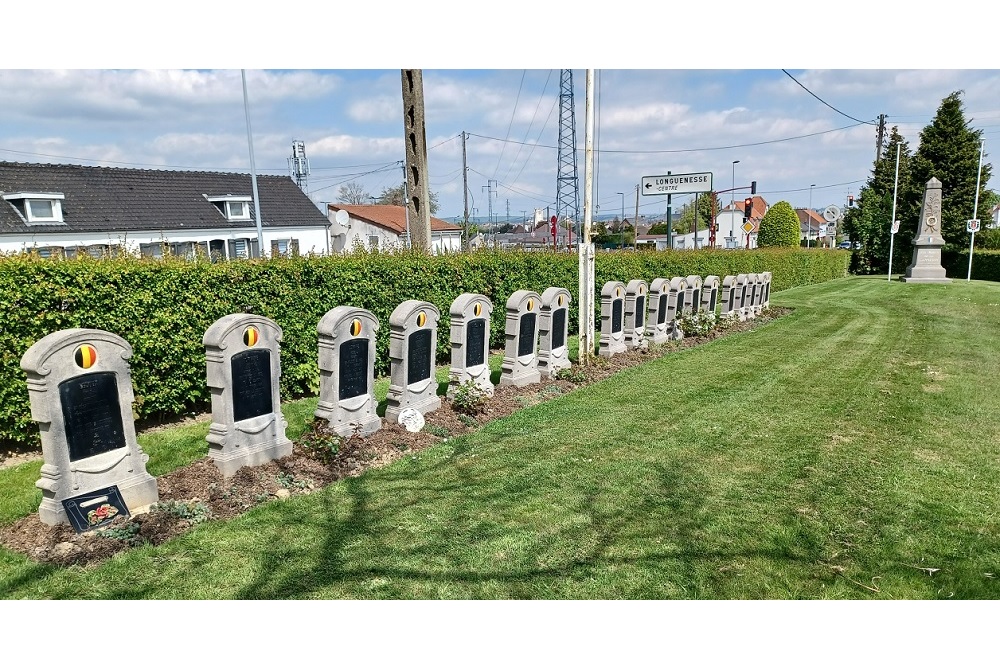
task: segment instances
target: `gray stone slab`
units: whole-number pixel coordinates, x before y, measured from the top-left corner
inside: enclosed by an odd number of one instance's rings
[[[686,286],[685,295],[684,299],[685,307],[690,309],[692,313],[701,309],[701,293],[703,285],[702,277],[696,275],[690,275],[685,278]]]
[[[914,247],[911,262],[900,280],[904,282],[921,283],[950,283],[951,279],[947,278],[945,269],[942,264],[941,253],[945,243],[941,232],[942,214],[942,182],[933,176],[926,184],[920,215],[917,234],[913,242]]]
[[[510,385],[523,386],[539,382],[542,378],[538,366],[538,323],[541,306],[541,296],[530,290],[518,290],[509,297],[506,303],[505,334],[505,354],[502,364],[500,386]]]
[[[685,295],[687,288],[686,278],[681,277],[672,277],[669,283],[668,292],[668,304],[666,316],[666,320],[668,325],[668,337],[672,340],[678,340],[683,338],[683,332],[677,324],[677,318],[682,315],[686,306],[685,299]]]
[[[407,300],[396,307],[390,316],[390,386],[388,391],[385,418],[393,423],[398,423],[400,413],[411,407],[424,415],[441,407],[441,400],[437,395],[438,384],[435,371],[438,323],[440,319],[440,311],[433,303],[417,300]]]
[[[49,334],[33,344],[22,357],[21,366],[26,373],[32,418],[39,426],[44,461],[39,480],[34,484],[43,492],[38,516],[47,526],[69,522],[61,501],[116,485],[130,513],[140,513],[158,500],[157,480],[146,472],[147,456],[137,443],[132,411],[134,398],[128,361],[132,355],[132,347],[119,336],[103,330],[75,328]]]
[[[601,291],[600,330],[598,356],[609,357],[626,351],[625,338],[625,306],[626,288],[625,284],[619,281],[609,281],[604,284]]]
[[[231,314],[221,318],[208,328],[203,338],[206,354],[207,383],[212,395],[212,422],[206,439],[209,444],[209,455],[226,478],[242,467],[259,465],[290,455],[293,445],[286,435],[287,423],[280,410],[280,345],[282,330],[276,323],[265,317],[252,314]]]
[[[667,321],[667,316],[669,301],[669,279],[663,278],[656,278],[650,283],[646,327],[646,335],[651,344],[661,344],[667,341],[669,337],[671,323]]]
[[[772,279],[772,273],[768,271],[761,274],[764,278],[764,285],[763,306],[765,309],[770,308],[770,303],[769,299],[771,287]]]
[[[739,317],[740,321],[746,321],[751,315],[751,309],[749,298],[750,294],[749,289],[749,274],[739,274],[736,276],[735,289],[735,296],[734,303],[740,304],[736,310]]]
[[[625,313],[625,344],[627,349],[645,349],[648,345],[645,333],[646,329],[647,303],[649,292],[649,286],[645,280],[636,279],[629,282],[626,286]]]
[[[494,395],[494,386],[491,381],[489,364],[492,303],[486,296],[476,293],[465,293],[456,298],[450,308],[450,330],[451,352],[450,382],[448,392],[449,397],[453,397],[456,390],[462,385],[470,381],[489,396]]]
[[[368,436],[380,429],[382,422],[376,411],[377,405],[374,392],[376,348],[379,322],[375,315],[368,310],[351,306],[339,306],[327,312],[317,326],[319,351],[318,358],[320,373],[320,394],[315,416],[328,421],[329,428],[342,437],[354,435]]]
[[[548,287],[541,295],[541,307],[539,323],[538,369],[541,377],[554,379],[559,370],[570,367],[571,363],[568,356],[569,308],[572,302],[571,294],[567,289],[559,287]]]
[[[710,275],[705,278],[702,286],[701,309],[704,312],[714,314],[718,311],[720,283],[719,277],[714,275]]]

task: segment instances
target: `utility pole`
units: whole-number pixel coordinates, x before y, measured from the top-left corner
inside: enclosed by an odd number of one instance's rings
[[[464,229],[465,241],[465,251],[471,250],[471,240],[469,234],[469,217],[468,194],[468,177],[467,154],[466,143],[468,134],[463,130],[462,135],[463,172]]]
[[[412,214],[413,238],[410,245],[428,253],[431,249],[430,200],[429,196],[426,136],[422,79],[422,70],[401,70],[404,121],[406,166],[405,170],[409,201],[406,205],[408,215]]]
[[[584,366],[590,366],[594,353],[595,266],[594,261],[594,249],[591,239],[591,231],[593,208],[594,154],[593,142],[594,126],[593,90],[594,70],[588,69],[586,73],[585,181],[583,234],[579,248],[579,333],[578,337],[579,363]]]
[[[886,114],[879,114],[879,122],[877,130],[877,136],[875,160],[877,162],[881,155],[883,144],[884,133],[885,133]]]

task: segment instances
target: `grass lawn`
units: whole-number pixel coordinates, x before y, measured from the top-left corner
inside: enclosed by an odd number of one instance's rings
[[[992,345],[1000,325],[1000,284],[959,281],[949,285],[890,284],[883,278],[847,278],[772,294],[772,304],[796,308],[794,313],[763,327],[673,354],[490,424],[482,430],[309,495],[266,504],[233,521],[204,523],[174,542],[124,553],[97,567],[54,569],[0,548],[0,596],[7,598],[306,599],[404,598],[571,599],[994,599],[1000,597],[1000,455],[1000,393],[990,391],[989,378],[1000,376],[1000,350]],[[142,435],[140,443],[151,456],[149,471],[156,476],[205,453],[206,423]],[[40,463],[0,471],[0,523],[37,510],[34,483]],[[290,436],[296,437],[312,414],[315,398],[286,405]]]

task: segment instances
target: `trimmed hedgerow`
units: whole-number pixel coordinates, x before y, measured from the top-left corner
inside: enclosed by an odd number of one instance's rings
[[[481,292],[494,302],[490,345],[503,347],[506,298],[521,288],[541,292],[549,286],[564,286],[575,296],[570,315],[571,331],[577,322],[578,260],[575,254],[489,250],[431,257],[411,253],[362,252],[336,257],[298,257],[213,263],[203,260],[120,258],[58,260],[22,255],[0,257],[0,351],[0,442],[38,444],[37,430],[31,420],[25,379],[19,360],[32,344],[51,332],[76,327],[103,329],[123,337],[134,349],[130,364],[136,398],[135,413],[139,418],[166,417],[209,406],[210,394],[205,382],[204,331],[220,317],[237,312],[252,312],[272,319],[283,329],[281,390],[285,398],[319,393],[317,323],[326,312],[341,304],[370,309],[381,322],[377,343],[377,374],[388,372],[389,315],[402,300],[419,299],[434,303],[443,314],[438,328],[437,355],[442,362],[449,358],[449,307],[462,292]],[[745,251],[599,252],[596,261],[597,293],[605,281],[692,275],[720,275],[772,271],[774,290],[846,276],[847,253],[785,249]]]

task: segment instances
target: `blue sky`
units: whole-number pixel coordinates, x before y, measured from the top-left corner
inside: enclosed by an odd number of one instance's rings
[[[869,68],[880,60],[843,48],[802,57],[789,39],[780,51],[707,48],[704,33],[680,31],[675,24],[660,38],[660,24],[621,18],[601,25],[622,38],[602,40],[596,63],[585,63],[578,52],[539,47],[550,31],[540,30],[526,49],[517,36],[525,25],[508,18],[504,46],[484,47],[485,58],[440,38],[406,62],[406,30],[382,27],[378,48],[358,33],[334,28],[318,48],[314,35],[293,43],[290,30],[252,22],[236,25],[256,43],[252,55],[240,56],[220,44],[211,19],[196,28],[166,16],[163,27],[133,39],[141,46],[124,58],[119,43],[91,41],[85,54],[18,50],[11,68],[0,72],[0,159],[136,167],[250,171],[240,67],[246,69],[257,172],[287,174],[292,140],[303,140],[312,169],[307,190],[316,203],[336,201],[340,185],[354,181],[374,195],[402,181],[403,133],[399,67],[430,63],[423,70],[430,187],[440,198],[439,218],[462,216],[462,131],[468,132],[469,212],[485,218],[492,188],[494,215],[514,220],[555,203],[557,167],[559,70],[546,67],[579,64],[596,68],[595,197],[598,215],[635,213],[637,184],[643,175],[712,171],[717,190],[758,183],[758,192],[772,204],[783,199],[797,206],[843,205],[867,179],[874,159],[877,115],[885,112],[914,148],[943,97],[961,89],[968,118],[985,132],[987,163],[1000,134],[1000,71],[962,67],[979,59],[952,53],[946,69],[919,67],[927,59],[923,50],[898,51],[882,58],[893,68],[897,59],[919,65],[911,69]],[[581,208],[584,201],[585,69],[573,69]],[[664,197],[640,196],[639,214],[654,216],[665,211]],[[272,25],[292,25],[301,18],[290,10]],[[183,49],[168,40],[174,30],[189,37]],[[557,14],[540,14],[538,23],[567,20]],[[805,43],[816,46],[829,40],[811,33]],[[67,29],[65,39],[72,42],[80,32]],[[306,63],[339,67],[317,70]],[[446,24],[430,30],[446,35]],[[676,196],[675,207],[691,197]]]

